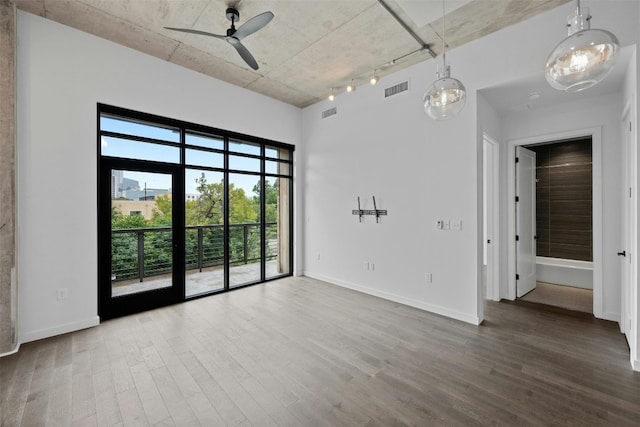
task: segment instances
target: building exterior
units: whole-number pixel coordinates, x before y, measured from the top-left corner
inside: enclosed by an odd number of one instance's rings
[[[119,170],[113,170],[111,177],[111,191],[113,199],[124,197],[123,184],[124,177],[123,176],[123,171]]]
[[[129,200],[112,200],[112,207],[116,208],[124,215],[141,215],[147,220],[152,219],[153,213],[156,208],[156,204],[154,200],[148,200],[144,201],[136,200],[137,201]]]

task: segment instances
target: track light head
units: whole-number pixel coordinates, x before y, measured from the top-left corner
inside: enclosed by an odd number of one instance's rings
[[[347,85],[346,91],[350,93],[355,91],[356,89],[356,87],[353,82],[353,78],[348,86]]]

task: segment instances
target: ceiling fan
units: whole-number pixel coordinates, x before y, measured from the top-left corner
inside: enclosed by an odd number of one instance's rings
[[[211,33],[197,30],[183,28],[163,27],[166,29],[207,36],[225,40],[234,47],[245,62],[254,70],[258,70],[259,67],[255,59],[245,46],[240,42],[246,37],[261,29],[265,26],[272,20],[274,16],[272,12],[268,11],[255,16],[236,29],[234,24],[238,21],[240,16],[237,9],[231,7],[226,9],[226,18],[231,22],[231,26],[227,31],[226,36]]]

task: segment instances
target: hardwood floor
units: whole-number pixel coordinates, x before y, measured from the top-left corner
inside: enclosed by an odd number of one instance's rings
[[[640,419],[640,373],[631,371],[627,344],[615,323],[598,320],[589,315],[531,303],[487,303],[485,324],[474,326],[306,278],[290,278],[106,322],[95,328],[23,345],[18,354],[0,359],[1,426],[219,426],[295,426],[506,425],[586,425],[637,426]]]
[[[593,313],[593,291],[589,289],[585,289],[573,287],[537,282],[536,288],[522,297],[521,298],[522,301],[551,305],[557,307],[588,313]]]

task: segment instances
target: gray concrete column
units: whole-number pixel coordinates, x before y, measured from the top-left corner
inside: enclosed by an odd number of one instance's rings
[[[17,344],[17,330],[16,326],[17,312],[16,267],[15,217],[16,209],[16,182],[15,178],[16,142],[16,71],[16,8],[13,0],[0,0],[0,355],[15,351]]]

